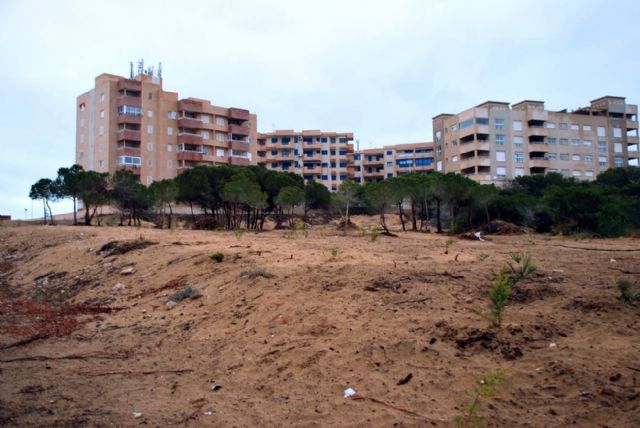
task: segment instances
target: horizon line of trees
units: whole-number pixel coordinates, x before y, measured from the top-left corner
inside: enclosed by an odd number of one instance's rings
[[[279,172],[256,166],[199,166],[186,170],[175,178],[157,181],[146,187],[129,172],[118,171],[113,175],[84,170],[79,164],[60,169],[55,179],[41,178],[31,188],[29,197],[43,201],[44,222],[54,219],[48,202],[68,198],[74,202],[74,224],[78,224],[76,202],[81,201],[85,209],[84,224],[91,225],[99,206],[110,204],[120,213],[120,225],[139,225],[142,219],[151,219],[160,227],[173,227],[173,206],[178,203],[189,205],[194,228],[263,230],[266,218],[273,218],[276,228],[292,226],[300,210],[302,221],[306,221],[309,210],[324,210],[341,216],[345,232],[351,223],[351,215],[358,213],[377,214],[384,234],[391,234],[387,223],[388,215],[396,213],[403,231],[424,231],[433,227],[441,234],[446,227],[450,233],[457,233],[490,223],[497,219],[532,228],[537,231],[567,234],[584,232],[601,236],[622,236],[640,231],[640,169],[633,167],[611,169],[602,173],[593,181],[579,181],[555,173],[518,177],[504,188],[478,183],[456,173],[413,173],[361,185],[349,180],[343,181],[337,191],[332,193],[323,185],[314,181],[305,183],[301,176],[286,172]],[[203,215],[195,216],[194,207],[199,207]]]

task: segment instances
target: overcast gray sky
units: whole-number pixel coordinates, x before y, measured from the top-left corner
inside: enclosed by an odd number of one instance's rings
[[[164,89],[176,91],[183,97],[192,96],[210,99],[214,104],[248,108],[258,114],[258,129],[316,129],[353,132],[363,148],[406,142],[431,141],[431,117],[442,112],[456,113],[488,99],[512,102],[528,99],[545,100],[549,109],[577,108],[602,95],[625,95],[630,103],[640,103],[640,1],[455,1],[451,0],[335,1],[131,1],[0,1],[0,130],[2,136],[0,166],[0,213],[24,219],[24,208],[32,209],[28,194],[30,185],[41,177],[54,177],[58,167],[74,163],[75,97],[92,87],[95,76],[101,73],[128,74],[129,61],[144,58],[147,64],[163,62]],[[68,210],[68,204],[55,206],[54,213]]]

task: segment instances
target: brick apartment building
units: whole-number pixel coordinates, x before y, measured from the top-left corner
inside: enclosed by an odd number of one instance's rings
[[[609,168],[636,165],[640,156],[638,149],[638,130],[637,105],[626,104],[624,97],[605,96],[592,101],[589,106],[570,111],[547,111],[543,101],[523,101],[513,105],[503,102],[488,101],[456,115],[441,114],[433,118],[433,133],[436,163],[436,170],[446,172],[458,172],[479,182],[500,184],[517,176],[553,172],[580,179],[592,180],[601,172]]]
[[[433,171],[434,167],[434,152],[433,143],[427,142],[419,143],[391,145],[376,149],[366,149],[357,151],[349,156],[349,163],[352,167],[351,179],[358,183],[363,184],[409,173],[427,173]]]
[[[292,172],[303,176],[306,181],[314,180],[323,184],[330,190],[336,190],[341,183],[349,178],[350,157],[353,153],[353,133],[346,133],[324,132],[317,130],[306,130],[297,132],[292,130],[279,130],[268,133],[261,133],[258,137],[258,164],[272,170]]]
[[[102,74],[95,78],[95,87],[77,98],[76,145],[76,162],[86,169],[112,173],[118,170],[128,170],[140,178],[141,182],[148,184],[155,180],[174,177],[185,169],[201,164],[212,165],[224,164],[239,165],[256,164],[257,118],[246,109],[218,107],[203,99],[191,98],[180,99],[177,93],[163,90],[161,75],[148,71],[129,78],[108,74]]]

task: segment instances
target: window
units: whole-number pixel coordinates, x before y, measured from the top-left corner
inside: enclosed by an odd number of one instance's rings
[[[573,170],[572,174],[574,177],[578,177],[582,175],[581,171],[579,170]]]
[[[557,158],[557,153],[547,153],[546,158],[549,160],[556,160]]]
[[[600,137],[605,137],[606,135],[606,128],[604,127],[598,126],[597,129],[597,136]]]
[[[223,149],[216,149],[216,156],[219,157],[224,157],[225,155],[225,150]]]
[[[329,175],[321,175],[321,180],[325,180],[325,181],[329,179],[328,176]]]
[[[580,155],[577,154],[573,154],[572,156],[572,160],[575,161],[580,161]]]
[[[590,140],[584,140],[583,142],[584,146],[591,147],[592,145],[592,141]]]
[[[216,125],[223,126],[227,123],[226,122],[224,118],[220,117],[216,117]]]
[[[548,138],[547,139],[547,144],[550,145],[556,145],[557,143],[557,139],[555,138],[550,137]]]
[[[100,110],[100,114],[99,112],[100,118],[104,118],[105,117],[105,113],[104,110]]]
[[[616,138],[621,138],[621,128],[613,128],[613,137]]]
[[[489,119],[487,118],[476,118],[475,122],[479,125],[488,125],[489,123]]]
[[[585,171],[585,176],[588,177],[593,177],[594,175],[593,171]]]
[[[172,127],[168,127],[167,130],[167,135],[171,136],[172,134],[173,136],[173,129]]]
[[[522,131],[522,121],[516,120],[514,120],[512,124],[512,129],[516,131]]]
[[[83,102],[79,104],[79,109],[80,111],[84,111],[85,109],[85,103]]]
[[[614,143],[614,152],[617,153],[622,153],[622,144],[620,143]]]
[[[590,132],[592,131],[592,127],[589,125],[583,125],[583,127],[582,127],[584,132]]]
[[[504,151],[496,151],[496,161],[502,162],[506,161],[506,152]]]
[[[496,145],[500,146],[504,146],[505,142],[505,136],[501,134],[496,134]]]
[[[551,129],[555,129],[556,127],[556,123],[552,122],[546,122],[545,126],[547,127],[545,128]]]
[[[80,138],[79,139],[81,144],[84,143],[85,139],[84,134],[80,134]]]
[[[83,159],[84,155],[84,153],[85,152],[81,151],[79,153],[79,159]]]
[[[118,114],[124,115],[141,116],[142,116],[142,109],[139,107],[125,105],[118,107]]]
[[[153,143],[149,142],[148,144],[147,142],[147,150],[152,151],[153,151]]]
[[[516,177],[520,176],[524,176],[525,175],[525,171],[524,168],[515,168],[515,175]]]
[[[570,170],[566,169],[562,169],[561,172],[562,175],[566,177],[567,176],[569,176],[570,172]]]
[[[607,142],[605,141],[598,141],[598,152],[601,153],[606,153],[607,151]]]
[[[208,115],[202,115],[200,119],[201,119],[202,123],[206,123],[206,124],[210,123],[210,116]]]
[[[515,163],[522,164],[520,163],[524,163],[524,153],[522,152],[516,152],[515,155]]]
[[[571,139],[571,145],[574,146],[580,146],[580,140],[578,139]]]
[[[170,143],[168,146],[167,144],[167,150],[168,152],[172,152],[173,151],[173,147]]]
[[[118,164],[121,165],[132,165],[137,166],[141,165],[141,158],[139,157],[124,156],[120,156],[119,158],[118,156]]]
[[[167,168],[171,169],[173,167],[172,160],[167,160]]]
[[[150,185],[153,181],[153,177],[151,176],[147,176],[146,179],[147,185]]]
[[[451,142],[451,146],[454,147],[456,147],[458,145],[457,140],[452,140]],[[419,151],[416,151],[416,153],[419,153]]]
[[[465,129],[470,127],[473,126],[474,122],[474,120],[475,119],[471,118],[460,122],[460,129]]]
[[[390,156],[393,155],[393,151],[392,150],[388,150],[387,149],[386,154]]]
[[[620,156],[615,156],[614,161],[614,165],[617,169],[618,168],[623,166],[623,158]]]
[[[451,161],[452,162],[456,162],[458,161],[458,157],[459,156],[456,155],[452,156]]]
[[[147,133],[149,134],[153,134],[153,125],[147,125]]]
[[[458,124],[452,124],[451,127],[451,132],[456,132],[458,129]]]
[[[570,155],[567,153],[561,153],[560,156],[560,160],[568,160],[570,159]]]
[[[566,123],[560,123],[559,125],[559,129],[563,130],[567,130],[568,128],[568,124]]]
[[[607,165],[607,157],[601,156],[598,159],[598,163],[600,167],[606,167]]]
[[[153,116],[153,112],[152,110],[148,110],[147,112],[147,116],[150,118],[154,117]]]
[[[84,127],[84,118],[80,118],[80,122],[79,125],[80,127]]]
[[[148,92],[148,100],[153,100],[153,94],[152,92]]]
[[[560,141],[560,145],[568,145],[568,139],[564,138],[562,138],[558,141]]]
[[[225,141],[226,137],[225,134],[221,133],[216,133],[216,140],[221,142]]]
[[[322,137],[321,139],[321,143],[328,143],[328,138],[326,137]]]
[[[148,167],[152,167],[152,160],[150,159],[148,159],[147,164]]]
[[[497,167],[496,170],[496,176],[501,178],[506,177],[506,168],[504,167]]]
[[[591,155],[584,155],[584,161],[587,163],[592,163],[593,161],[593,156]]]
[[[397,165],[402,168],[406,167],[410,167],[413,166],[413,159],[399,159],[395,161]]]
[[[513,139],[514,147],[518,147],[519,148],[523,147],[523,137],[519,136],[515,136]]]
[[[99,135],[104,135],[104,126],[101,125],[99,128]]]
[[[576,131],[579,130],[579,125],[577,124],[572,124],[574,123],[570,124],[570,128],[572,131]]]
[[[104,168],[104,160],[99,160],[99,168],[102,168],[100,169]]]
[[[210,138],[210,134],[209,131],[203,130],[201,133],[203,139],[209,140],[208,139]]]
[[[442,137],[442,132],[440,131],[436,131],[435,136],[435,140],[437,141],[441,141]]]
[[[495,120],[494,118],[494,125],[495,129],[504,129],[504,119],[500,119],[496,118]]]
[[[105,95],[106,94],[102,93],[100,95],[100,102],[104,102],[105,100]]]
[[[177,117],[177,113],[174,111],[168,111],[167,116],[169,120],[175,120]]]

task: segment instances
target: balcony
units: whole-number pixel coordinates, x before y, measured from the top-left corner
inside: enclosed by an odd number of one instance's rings
[[[202,136],[198,134],[184,133],[179,133],[177,137],[177,142],[180,144],[201,144],[202,142]]]
[[[120,107],[126,105],[134,107],[141,107],[142,103],[141,104],[141,99],[142,98],[129,95],[119,95],[117,98],[117,106]]]
[[[185,116],[182,116],[178,118],[178,127],[184,128],[197,129],[201,128],[202,126],[202,121],[198,119]]]
[[[638,121],[626,120],[626,126],[627,130],[637,130],[638,128]]]
[[[228,128],[230,133],[238,135],[247,136],[251,135],[250,134],[250,129],[246,127],[239,125],[229,124]]]
[[[548,135],[548,131],[546,128],[539,126],[530,126],[532,127],[528,127],[528,134],[531,138],[531,136],[542,137],[547,137]]]
[[[229,159],[229,163],[230,165],[234,165],[245,166],[250,164],[250,159],[248,158],[233,156],[232,155]]]
[[[140,125],[142,122],[142,117],[141,115],[135,116],[137,115],[119,114],[118,117],[117,123],[120,124],[135,124]]]
[[[321,175],[322,171],[322,169],[321,168],[317,168],[303,167],[303,171],[302,169],[303,174],[308,175]]]
[[[479,166],[487,166],[487,167],[491,166],[491,159],[489,155],[479,155],[475,158],[476,160],[476,165]]]
[[[140,175],[140,166],[136,165],[117,165],[116,168],[119,171],[126,171],[130,172],[134,175]]]
[[[245,109],[233,108],[229,108],[228,115],[229,113],[229,118],[235,120],[248,121],[250,118],[250,113],[249,111]]]
[[[637,136],[627,136],[627,143],[628,145],[637,144],[639,143],[639,137]]]
[[[117,147],[116,150],[116,156],[120,157],[121,156],[129,156],[140,157],[141,155],[141,149],[138,147]]]
[[[178,101],[178,111],[187,111],[191,112],[200,113],[203,111],[203,103],[200,101],[188,99],[185,99]]]
[[[239,140],[229,140],[229,145],[232,150],[246,151],[250,151],[252,145],[248,142]]]
[[[136,80],[130,79],[123,79],[118,81],[117,87],[118,91],[124,90],[135,91],[140,92],[142,89],[142,82]]]
[[[546,122],[548,119],[548,111],[543,109],[528,108],[526,112],[526,117],[527,121],[541,121]]]
[[[471,157],[469,158],[459,160],[458,164],[461,171],[468,168],[472,168],[476,166],[479,159],[475,157]]]
[[[120,141],[126,140],[133,141],[141,141],[141,132],[138,130],[121,129],[117,131],[117,140]]]
[[[182,150],[177,152],[177,160],[188,161],[202,161],[203,159],[203,154],[197,151]]]
[[[531,157],[529,160],[529,167],[533,169],[534,168],[549,168],[550,164],[550,160],[545,157],[541,156],[537,156],[535,157]]]

